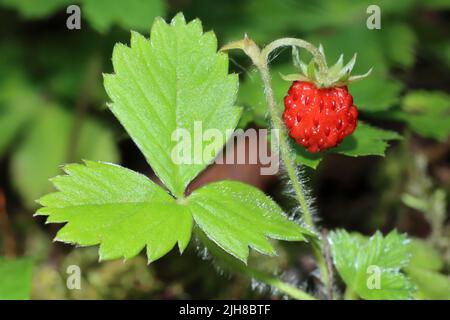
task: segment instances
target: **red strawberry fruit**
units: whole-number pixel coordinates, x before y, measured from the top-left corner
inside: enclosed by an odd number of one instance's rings
[[[329,69],[324,62],[320,70],[316,70],[314,59],[309,65],[303,63],[294,53],[294,63],[301,68],[302,73],[285,76],[282,78],[293,82],[284,101],[285,109],[282,116],[290,137],[294,139],[296,143],[303,146],[310,152],[314,153],[326,150],[337,146],[344,138],[353,133],[357,126],[358,112],[356,107],[353,103],[353,96],[348,92],[347,83],[361,79],[370,74],[371,70],[366,74],[351,77],[350,73],[356,60],[356,54],[347,65],[343,66],[343,57],[341,56],[336,64]],[[323,50],[320,46],[319,51],[323,56]]]
[[[341,87],[319,88],[313,83],[301,81],[294,81],[288,92],[288,94],[284,99],[285,110],[283,114],[284,121],[290,136],[299,144],[304,146],[308,151],[313,153],[332,148],[339,144],[345,137],[353,133],[357,124],[358,111],[353,103],[353,99],[346,86]]]

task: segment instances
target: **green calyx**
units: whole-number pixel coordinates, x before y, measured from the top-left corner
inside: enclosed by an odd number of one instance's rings
[[[350,61],[344,65],[343,53],[332,67],[327,67],[324,51],[321,44],[318,49],[318,53],[313,54],[313,59],[307,64],[300,59],[298,50],[296,46],[292,46],[292,54],[294,65],[300,69],[301,73],[285,75],[281,75],[282,78],[287,81],[305,81],[314,83],[317,87],[321,88],[338,87],[347,85],[354,81],[360,80],[370,75],[372,68],[365,74],[352,76],[351,73],[356,61],[357,54],[355,53]]]

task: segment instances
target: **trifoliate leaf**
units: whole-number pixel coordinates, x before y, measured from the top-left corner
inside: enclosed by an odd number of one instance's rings
[[[113,102],[110,107],[144,155],[156,174],[175,196],[181,196],[189,182],[213,160],[234,129],[239,119],[241,110],[234,105],[238,82],[237,75],[228,75],[228,58],[224,53],[217,53],[217,41],[213,32],[203,33],[200,20],[195,20],[187,24],[180,13],[172,21],[169,25],[161,19],[156,19],[151,32],[150,41],[137,33],[132,33],[131,48],[120,44],[115,47],[113,55],[114,74],[105,76],[105,87]],[[180,164],[175,164],[172,153],[178,143],[172,138],[176,129],[184,130],[193,138],[198,137],[199,124],[204,132],[211,128],[221,133],[223,138],[215,143],[210,154],[203,155],[204,145],[193,153],[200,159],[194,158],[191,150],[185,151],[193,164],[184,161]]]
[[[86,246],[100,244],[100,259],[129,258],[136,255],[146,246],[149,260],[159,259],[178,242],[181,252],[190,240],[193,218],[211,239],[228,252],[245,262],[250,246],[266,254],[275,254],[274,250],[267,238],[291,240],[304,240],[305,229],[286,218],[279,207],[259,190],[237,182],[221,182],[205,186],[186,198],[183,194],[188,183],[212,161],[234,130],[241,112],[240,108],[233,106],[237,89],[237,75],[228,75],[228,61],[226,55],[217,53],[216,39],[213,33],[203,33],[199,20],[186,24],[182,15],[177,15],[169,25],[157,18],[149,40],[133,32],[130,48],[118,44],[113,55],[113,62],[116,74],[105,76],[105,86],[114,103],[110,107],[130,134],[170,193],[141,175],[115,165],[89,161],[84,165],[70,165],[63,167],[68,175],[56,177],[53,182],[59,191],[40,198],[40,203],[45,207],[38,210],[37,215],[48,215],[48,223],[67,223],[57,234],[57,240]],[[175,130],[180,129],[194,137],[202,133],[197,131],[199,122],[203,130],[214,129],[222,135],[212,149],[208,144],[208,154],[204,154],[199,163],[189,164],[176,164],[172,154],[178,142],[171,139]],[[56,132],[55,128],[48,124],[39,131]],[[194,151],[194,155],[203,155],[202,146]]]
[[[400,135],[393,131],[383,130],[369,125],[361,121],[360,120],[354,133],[343,140],[340,145],[325,152],[312,154],[305,150],[302,146],[296,145],[292,142],[294,150],[297,156],[297,163],[316,169],[325,154],[336,153],[352,157],[365,156],[384,156],[386,150],[389,145],[389,141],[402,139]]]
[[[180,251],[184,250],[190,239],[192,223],[192,216],[184,206],[180,206],[167,192],[144,176],[117,165],[87,161],[85,165],[77,164],[67,165],[63,168],[68,175],[55,177],[52,181],[59,191],[42,197],[39,201],[45,207],[38,210],[36,215],[48,215],[47,223],[67,223],[58,233],[56,237],[58,241],[78,244],[82,246],[100,245],[99,255],[101,260],[123,258],[128,259],[138,254],[146,246],[147,254],[149,261],[154,261],[167,253],[178,243]]]
[[[7,260],[3,258],[0,258],[0,300],[24,300],[29,299],[32,281],[32,264],[31,260],[22,258],[23,259]]]
[[[125,29],[142,30],[146,30],[157,16],[164,16],[166,3],[162,0],[153,0],[149,1],[137,0],[129,0],[125,1],[121,0],[82,0],[82,11],[93,27],[101,32],[105,32],[114,24],[118,24]]]
[[[112,133],[107,129],[91,119],[86,119],[80,126],[76,138],[73,138],[75,122],[73,115],[62,108],[48,103],[39,99],[34,101],[39,109],[20,143],[16,147],[12,154],[12,169],[13,182],[23,198],[26,205],[32,208],[36,206],[35,200],[51,190],[48,181],[49,177],[55,176],[58,172],[58,166],[70,160],[80,160],[84,158],[107,161],[118,161],[118,153]]]
[[[196,222],[209,238],[228,253],[245,262],[248,256],[250,247],[262,253],[272,255],[276,253],[267,237],[290,241],[300,241],[305,240],[304,235],[308,231],[285,217],[281,208],[261,191],[251,186],[236,181],[223,181],[207,185],[193,192],[188,199],[190,209]]]
[[[406,276],[400,272],[400,269],[406,266],[409,262],[410,257],[409,250],[409,242],[404,235],[401,235],[394,231],[384,237],[378,232],[364,243],[362,243],[360,238],[352,235],[343,230],[330,233],[330,238],[332,253],[335,265],[340,275],[345,282],[356,294],[362,298],[371,300],[374,299],[407,299],[411,297],[412,291],[412,286]]]
[[[309,232],[286,218],[280,208],[262,192],[255,188],[238,182],[224,181],[211,184],[197,190],[187,198],[177,201],[164,190],[146,177],[117,165],[87,161],[86,165],[74,164],[64,166],[67,175],[55,177],[52,181],[59,191],[42,197],[39,201],[45,207],[38,210],[36,215],[48,215],[47,223],[68,223],[57,233],[56,240],[86,246],[101,244],[99,254],[101,259],[131,258],[136,255],[146,246],[149,261],[154,261],[170,251],[177,242],[181,252],[187,246],[191,233],[193,218],[203,231],[219,246],[242,261],[246,261],[250,247],[266,254],[276,254],[267,237],[292,241],[304,240],[303,234]]]

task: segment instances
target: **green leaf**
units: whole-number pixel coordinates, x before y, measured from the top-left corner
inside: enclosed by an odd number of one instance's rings
[[[434,271],[438,271],[442,269],[444,265],[441,257],[438,251],[434,247],[430,245],[426,242],[418,239],[414,239],[411,243],[410,247],[411,255],[411,260],[409,266],[410,267],[425,269]]]
[[[302,146],[298,144],[292,139],[290,139],[290,144],[292,148],[292,149],[296,156],[295,160],[296,160],[297,164],[307,166],[311,168],[316,169],[322,160],[325,154],[329,153],[330,151],[323,153],[312,153],[308,151]]]
[[[349,90],[354,99],[354,103],[357,107],[359,111],[366,112],[370,112],[383,111],[388,109],[400,102],[400,94],[403,87],[402,83],[394,79],[388,79],[384,76],[373,74],[361,81],[358,81],[350,84]]]
[[[418,134],[425,137],[432,138],[439,141],[443,142],[447,140],[450,133],[450,117],[442,115],[441,117],[436,115],[424,114],[420,115],[416,114],[410,114],[397,110],[389,113],[389,119],[402,121],[406,122],[408,126]]]
[[[77,148],[72,160],[79,160],[86,159],[113,162],[120,162],[120,157],[119,152],[114,134],[108,127],[107,125],[92,118],[88,118],[81,124],[79,133],[76,144]]]
[[[36,92],[31,88],[22,75],[17,73],[18,74],[8,74],[8,81],[0,83],[0,126],[1,130],[0,139],[0,158],[7,149],[17,137],[21,129],[32,119],[36,112],[36,106],[35,104],[38,98]]]
[[[217,41],[213,32],[203,33],[200,20],[195,20],[187,24],[180,13],[172,21],[169,25],[161,19],[156,19],[151,32],[150,41],[137,33],[132,33],[131,48],[120,44],[116,45],[113,54],[114,75],[105,75],[105,87],[113,102],[110,107],[144,155],[159,178],[174,195],[181,196],[189,182],[195,177],[212,161],[223,146],[236,126],[242,110],[233,106],[237,92],[238,80],[237,75],[228,75],[228,58],[224,53],[217,53]],[[175,129],[185,129],[193,138],[195,128],[200,122],[204,131],[211,129],[219,130],[223,135],[223,139],[214,144],[213,152],[190,164],[184,163],[177,166],[170,155],[178,143],[171,138]],[[200,150],[196,150],[196,155],[203,154],[204,144]]]
[[[444,267],[444,262],[439,252],[431,245],[425,241],[418,239],[414,239],[411,243],[411,251],[412,255],[410,263],[404,270],[418,289],[414,296],[419,299],[450,299],[450,281],[449,277],[438,272]]]
[[[107,31],[114,24],[118,24],[125,29],[142,30],[146,30],[151,24],[156,16],[165,16],[166,6],[164,0],[153,0],[149,1],[137,0],[129,0],[125,1],[121,0],[82,0],[82,11],[93,27],[101,32]]]
[[[190,240],[193,219],[216,244],[242,261],[246,261],[250,247],[267,254],[276,254],[267,237],[291,241],[304,240],[303,234],[308,231],[285,217],[281,209],[261,191],[241,183],[224,181],[205,186],[185,198],[184,193],[187,184],[214,159],[234,130],[241,113],[241,109],[233,106],[237,89],[237,76],[228,74],[228,56],[217,52],[216,38],[212,32],[203,34],[200,22],[195,20],[187,25],[182,15],[177,15],[169,25],[157,18],[149,40],[136,33],[132,34],[131,47],[117,45],[113,55],[114,75],[105,75],[105,86],[114,103],[109,107],[124,126],[171,194],[141,175],[115,165],[88,161],[85,165],[65,165],[67,175],[57,177],[52,181],[59,191],[40,198],[40,202],[44,207],[38,210],[37,215],[48,215],[48,223],[67,223],[57,234],[57,240],[86,246],[100,244],[100,259],[129,258],[136,255],[146,246],[148,259],[152,261],[164,256],[177,242],[182,252]],[[172,159],[172,150],[178,145],[171,139],[175,129],[185,129],[192,137],[198,135],[196,126],[200,121],[204,130],[215,129],[224,135],[210,153],[203,157],[202,162],[193,164],[177,164]],[[48,125],[40,131],[58,131]],[[204,153],[202,147],[194,153]]]
[[[76,243],[82,246],[100,245],[99,255],[101,260],[123,258],[128,259],[138,254],[146,246],[149,261],[153,261],[164,255],[174,247],[177,242],[181,252],[185,249],[190,239],[192,223],[192,217],[186,208],[177,204],[175,200],[160,187],[144,176],[132,171],[116,165],[87,161],[85,165],[75,164],[63,167],[67,175],[55,177],[52,181],[59,191],[42,197],[39,201],[45,207],[38,210],[36,215],[48,215],[47,223],[67,223],[57,234],[56,239],[63,242]]]
[[[344,139],[340,145],[333,149],[333,152],[342,154],[353,157],[374,155],[381,156],[385,156],[385,151],[388,146],[388,141],[401,139],[400,135],[394,131],[384,130],[371,126],[359,120],[357,128],[353,134]]]
[[[448,276],[439,273],[434,271],[413,267],[407,267],[406,270],[407,274],[417,287],[418,291],[415,293],[415,297],[419,299],[446,300],[450,300],[450,280]]]
[[[392,109],[385,112],[373,114],[374,116],[385,119],[394,120],[404,122],[413,130],[420,135],[442,141],[447,140],[450,133],[450,108],[449,97],[446,93],[437,91],[425,91],[420,90],[409,92],[403,99],[401,108]]]
[[[37,113],[33,122],[25,133],[23,140],[12,153],[12,162],[11,173],[13,177],[13,182],[23,198],[26,206],[32,208],[36,206],[35,200],[51,190],[48,178],[56,175],[60,164],[69,161],[71,156],[73,160],[80,160],[84,158],[89,158],[94,160],[113,161],[118,161],[118,152],[111,132],[100,124],[88,118],[81,124],[77,141],[71,141],[75,122],[74,115],[55,105],[50,105],[46,102],[41,100],[34,100],[40,109]]]
[[[391,60],[396,64],[404,68],[413,66],[415,59],[415,47],[417,40],[415,35],[413,31],[407,24],[394,22],[384,27],[389,31],[384,34],[385,38],[384,38],[386,49],[387,56]]]
[[[68,113],[62,110],[57,106],[46,106],[41,104],[42,110],[37,116],[32,124],[28,128],[25,136],[13,152],[12,155],[11,175],[13,176],[13,183],[22,196],[25,203],[28,207],[33,207],[35,200],[47,192],[51,190],[48,182],[48,178],[58,174],[58,167],[62,162],[67,161],[66,156],[68,152],[67,144],[69,140],[70,130],[70,117]]]
[[[276,254],[267,237],[292,241],[304,240],[303,234],[309,232],[285,217],[281,209],[262,192],[255,188],[238,182],[224,181],[210,184],[196,191],[187,198],[177,201],[160,187],[144,176],[116,165],[87,161],[86,165],[74,164],[64,166],[67,175],[55,177],[52,181],[59,191],[42,197],[39,201],[45,207],[38,210],[36,215],[48,215],[47,223],[68,223],[57,233],[56,240],[83,246],[100,245],[99,255],[101,260],[123,258],[127,259],[136,255],[146,246],[149,261],[154,261],[170,251],[177,242],[182,253],[190,240],[193,217],[202,230],[218,245],[229,253],[243,261],[247,259],[249,246],[265,254]]]
[[[31,260],[22,258],[14,260],[5,260],[4,258],[0,258],[0,300],[25,300],[29,299],[32,281],[32,264]]]
[[[343,230],[330,233],[331,248],[335,265],[340,275],[347,285],[362,298],[367,299],[407,299],[411,297],[412,287],[408,279],[399,270],[408,265],[410,257],[409,252],[409,242],[405,236],[393,231],[384,237],[378,232],[365,243],[361,243],[361,238],[350,234]],[[376,272],[371,271],[374,266],[379,270],[380,281],[378,289],[371,281]]]
[[[424,112],[437,115],[440,115],[450,111],[450,105],[449,101],[450,97],[447,93],[438,91],[434,91],[416,90],[417,91],[412,91],[405,95],[402,101],[402,109],[405,111],[414,113],[415,112],[419,113]]]
[[[313,154],[308,152],[302,146],[296,145],[294,147],[297,162],[315,169],[318,166],[324,155],[332,153],[342,154],[348,156],[354,157],[363,156],[384,156],[389,141],[402,139],[400,135],[393,131],[383,130],[369,125],[361,121],[360,120],[354,133],[343,140],[340,145],[323,153],[317,153]]]
[[[305,241],[304,234],[308,231],[285,217],[281,208],[261,191],[251,186],[235,181],[222,181],[207,185],[193,192],[188,199],[190,209],[195,221],[208,237],[226,252],[245,262],[249,253],[249,246],[264,254],[275,255],[275,250],[267,238],[271,238],[292,241]]]

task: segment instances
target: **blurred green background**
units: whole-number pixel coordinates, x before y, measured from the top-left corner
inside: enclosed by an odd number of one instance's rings
[[[51,242],[57,229],[32,216],[38,205],[35,200],[52,189],[48,179],[60,173],[60,164],[87,159],[115,162],[152,176],[152,171],[117,121],[106,108],[108,98],[103,88],[102,73],[112,72],[111,55],[115,42],[128,43],[131,29],[148,36],[153,20],[157,15],[169,19],[181,10],[188,20],[200,18],[206,30],[215,30],[220,45],[242,38],[245,33],[262,45],[280,37],[299,37],[324,46],[328,62],[333,64],[342,52],[348,60],[356,51],[359,57],[354,72],[363,73],[373,66],[373,74],[367,79],[350,87],[363,120],[380,128],[397,132],[399,136],[388,146],[387,141],[372,141],[385,156],[350,157],[334,154],[327,155],[323,161],[308,156],[299,161],[317,169],[308,169],[322,224],[328,228],[342,227],[369,235],[378,229],[386,231],[396,228],[414,238],[413,261],[407,272],[418,286],[417,299],[450,299],[450,235],[447,202],[450,185],[450,116],[449,89],[450,46],[449,35],[450,1],[440,0],[425,1],[411,0],[385,1],[231,0],[150,0],[0,0],[0,298],[84,299],[269,298],[284,298],[276,292],[250,281],[244,276],[220,271],[193,242],[182,258],[175,252],[148,266],[143,255],[126,262],[118,261],[98,263],[97,248],[77,248]],[[234,52],[231,56],[231,69],[240,75],[241,82],[238,103],[245,107],[240,127],[266,127],[267,123],[264,100],[257,74],[246,57]],[[315,267],[310,253],[299,244],[279,244],[280,256],[276,258],[253,257],[262,268],[276,272],[286,281],[312,289],[316,280],[310,273]],[[281,50],[273,64],[274,89],[280,101],[290,84],[280,79],[279,72],[294,73],[289,50]],[[290,202],[282,196],[280,179],[272,178],[253,182],[270,194],[288,209]],[[66,267],[74,263],[82,268],[82,290],[68,290]],[[82,19],[81,30],[68,30],[66,7],[71,4],[80,5]],[[377,4],[381,10],[381,30],[369,30],[366,26],[367,6]],[[240,172],[249,169],[242,166],[234,169]],[[227,168],[220,175],[230,174]]]

